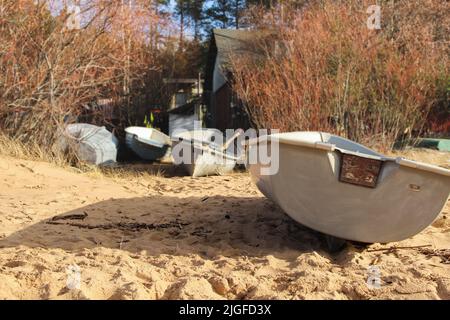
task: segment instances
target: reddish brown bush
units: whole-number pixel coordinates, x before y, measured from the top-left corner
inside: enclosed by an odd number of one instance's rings
[[[81,9],[81,30],[71,30],[67,28],[68,15],[62,6],[65,1],[4,0],[0,2],[0,130],[12,137],[19,139],[23,142],[36,142],[43,146],[51,145],[62,126],[63,120],[69,118],[73,120],[82,111],[84,106],[102,99],[118,102],[120,120],[125,122],[130,120],[130,107],[133,99],[137,99],[145,89],[145,84],[151,72],[158,69],[155,44],[158,34],[153,27],[163,19],[157,15],[147,1],[133,1],[133,6],[124,6],[122,1],[110,0],[83,1],[84,5]],[[58,8],[61,14],[55,14]]]
[[[270,26],[265,25],[272,35],[259,43],[262,54],[243,57],[233,57],[234,88],[244,103],[256,127],[276,128],[284,131],[307,130],[320,130],[332,132],[360,142],[386,149],[391,148],[396,139],[421,133],[426,127],[430,111],[448,108],[447,88],[449,69],[449,16],[445,14],[450,8],[449,4],[440,0],[416,1],[382,1],[381,30],[369,30],[366,23],[369,15],[366,11],[373,1],[348,0],[344,1],[315,1],[302,8],[288,10],[284,6],[285,15],[269,13],[272,19],[265,18],[264,22],[273,21]]]

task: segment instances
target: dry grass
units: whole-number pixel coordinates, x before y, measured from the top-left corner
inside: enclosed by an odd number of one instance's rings
[[[450,169],[450,152],[445,152],[434,150],[418,148],[411,148],[398,151],[392,151],[387,154],[394,157],[402,157],[413,160],[431,164],[439,166]]]
[[[130,164],[122,167],[95,167],[89,172],[89,176],[106,177],[110,178],[116,181],[125,180],[150,180],[154,178],[160,178],[164,176],[166,172],[162,169],[157,167],[148,167]]]
[[[67,157],[61,153],[52,151],[50,151],[46,148],[44,148],[36,142],[24,143],[18,139],[13,138],[5,134],[0,133],[0,155],[12,157],[25,160],[39,161],[43,161],[55,164],[62,167],[67,167],[69,164]]]
[[[42,147],[36,143],[24,143],[18,139],[15,139],[7,135],[0,133],[0,156],[4,156],[19,159],[33,161],[42,161],[54,164],[56,166],[72,170],[78,173],[86,175],[93,178],[110,178],[116,181],[125,180],[149,180],[157,177],[161,177],[165,175],[165,170],[158,166],[138,165],[130,165],[120,166],[102,167],[86,163],[78,160],[74,154],[64,154],[58,151],[55,147],[50,150]]]

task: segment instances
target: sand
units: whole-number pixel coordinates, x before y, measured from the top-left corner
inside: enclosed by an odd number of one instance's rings
[[[127,178],[113,178],[100,175],[94,176],[40,162],[26,161],[0,156],[0,299],[419,299],[450,299],[450,239],[449,204],[433,225],[411,239],[396,243],[365,246],[351,243],[341,252],[329,253],[324,236],[294,222],[277,207],[259,193],[246,173],[238,173],[230,176],[197,178],[157,175],[131,176]],[[398,250],[376,250],[394,246],[406,247]],[[375,277],[370,286],[366,282]]]

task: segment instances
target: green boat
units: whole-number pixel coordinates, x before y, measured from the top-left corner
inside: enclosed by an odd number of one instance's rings
[[[445,151],[450,152],[450,139],[442,139],[424,138],[420,138],[414,145],[416,147],[423,148],[436,149],[434,150]]]

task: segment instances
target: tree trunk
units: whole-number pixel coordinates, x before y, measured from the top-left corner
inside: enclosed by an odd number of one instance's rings
[[[181,52],[183,50],[184,34],[184,10],[185,9],[181,8],[180,13],[180,41],[179,46]]]
[[[239,29],[239,6],[240,0],[235,0],[235,28],[238,29]]]

